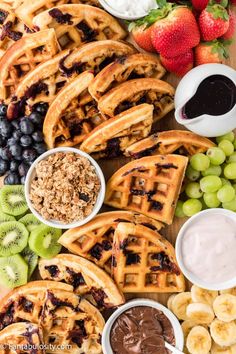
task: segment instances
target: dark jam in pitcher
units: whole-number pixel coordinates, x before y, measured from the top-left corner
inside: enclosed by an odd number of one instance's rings
[[[183,108],[183,118],[190,119],[195,118],[204,114],[215,116],[223,115],[230,111],[236,103],[236,87],[233,81],[227,77],[222,75],[212,75],[203,80],[200,84],[194,96],[187,102]]]

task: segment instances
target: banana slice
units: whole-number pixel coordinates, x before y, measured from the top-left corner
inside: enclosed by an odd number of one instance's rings
[[[200,303],[205,303],[211,305],[213,305],[212,304],[217,296],[218,296],[218,291],[212,291],[200,288],[198,286],[194,285],[193,285],[191,289],[191,294],[193,302]]]
[[[167,303],[167,306],[169,310],[173,312],[172,304],[174,299],[175,298],[177,294],[171,294],[173,295],[169,296]]]
[[[236,346],[224,347],[220,346],[214,342],[213,343],[211,350],[211,354],[236,354]]]
[[[229,322],[225,322],[218,320],[220,319],[216,319],[211,323],[210,328],[210,332],[213,339],[216,343],[217,344],[221,346],[230,346],[236,343],[236,325],[234,321]]]
[[[188,338],[187,337],[192,328],[194,328],[196,326],[200,325],[200,323],[196,321],[190,320],[186,320],[182,322],[181,326],[183,331],[184,337],[184,338]],[[208,328],[207,325],[202,325],[201,323],[201,326],[207,329]]]
[[[186,309],[189,304],[191,304],[192,301],[191,294],[190,292],[184,292],[176,295],[173,299],[171,305],[173,313],[177,316],[178,319],[183,320],[187,320],[188,318],[187,314],[186,313]]]
[[[187,310],[186,311],[188,318],[201,324],[208,324],[212,322],[215,316],[213,310],[211,306],[206,304],[200,303],[192,303],[187,306]]]
[[[222,290],[221,289],[220,294],[230,294],[236,296],[236,287],[228,289],[224,290]]]
[[[207,329],[201,326],[194,326],[196,327],[192,328],[187,338],[186,344],[188,351],[192,354],[208,354],[211,348],[211,338],[209,333]]]
[[[236,319],[236,296],[229,294],[225,294],[219,295],[215,300],[213,304],[213,308],[216,316],[219,320],[226,322],[228,322],[232,321]]]

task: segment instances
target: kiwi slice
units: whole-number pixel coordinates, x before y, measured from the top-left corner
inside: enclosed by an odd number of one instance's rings
[[[33,231],[34,229],[40,225],[42,225],[42,223],[32,214],[26,214],[26,215],[22,217],[22,218],[18,220],[19,222],[23,223],[29,232]]]
[[[25,261],[28,265],[28,279],[30,279],[38,263],[38,256],[27,246],[21,253],[21,254]]]
[[[17,254],[9,257],[0,257],[0,283],[4,286],[8,288],[15,288],[15,287],[23,285],[27,283],[28,271],[28,267],[21,255]]]
[[[3,187],[2,187],[0,191],[0,201],[1,207],[3,212],[10,215],[17,216],[22,214],[27,211],[28,207],[25,199],[24,188],[23,186],[19,185],[7,185]]]
[[[15,221],[15,218],[14,217],[4,213],[0,211],[0,224],[4,223],[5,222],[11,221]]]
[[[59,239],[62,233],[60,229],[53,228],[45,225],[40,225],[31,232],[29,239],[29,248],[39,256],[43,258],[49,259],[54,257],[55,256],[59,253],[61,249],[61,245],[58,243],[58,239]]]
[[[0,225],[0,256],[8,256],[13,255],[19,253],[26,247],[28,239],[29,232],[23,224],[16,221],[8,221],[10,222],[5,222]]]

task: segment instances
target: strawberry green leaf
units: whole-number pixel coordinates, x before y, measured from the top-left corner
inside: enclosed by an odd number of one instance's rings
[[[162,8],[167,5],[167,1],[165,0],[156,0],[156,2],[159,8]]]
[[[226,9],[220,5],[219,4],[217,5],[213,5],[207,6],[207,11],[212,14],[213,18],[216,19],[223,19],[224,21],[228,21],[229,17],[229,15]]]

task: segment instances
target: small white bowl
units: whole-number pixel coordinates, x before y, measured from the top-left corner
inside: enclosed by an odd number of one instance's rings
[[[105,180],[103,173],[101,169],[97,163],[91,156],[84,152],[76,148],[64,147],[52,149],[44,153],[35,160],[31,166],[27,174],[25,184],[25,195],[28,206],[32,213],[43,223],[47,225],[55,228],[66,229],[74,228],[85,224],[93,218],[99,211],[102,205],[104,200],[106,187]],[[30,187],[32,179],[35,175],[35,168],[37,164],[41,161],[45,159],[49,156],[59,152],[66,152],[64,153],[70,152],[75,153],[88,159],[95,168],[97,175],[99,178],[101,187],[95,204],[92,212],[85,219],[68,224],[64,224],[58,221],[54,220],[45,220],[35,209],[32,204],[30,200]]]
[[[152,300],[146,299],[135,299],[128,302],[117,309],[111,316],[106,323],[103,331],[102,338],[102,348],[104,354],[113,354],[113,351],[111,347],[110,340],[110,333],[114,323],[121,314],[127,310],[133,307],[141,306],[145,306],[152,307],[159,310],[163,312],[170,321],[173,327],[174,331],[175,338],[176,344],[176,348],[182,351],[184,346],[184,341],[183,332],[180,324],[178,320],[172,312],[164,306],[157,302]]]
[[[230,280],[220,283],[209,283],[201,279],[187,269],[186,268],[182,256],[182,244],[184,236],[186,231],[193,223],[202,218],[207,218],[209,214],[213,214],[217,219],[217,215],[221,214],[226,216],[232,219],[236,223],[236,213],[229,210],[218,208],[213,208],[211,209],[203,210],[186,221],[180,230],[177,237],[175,247],[176,256],[178,264],[181,270],[187,279],[192,283],[204,289],[211,290],[223,290],[231,288],[236,286],[236,277]],[[199,262],[203,261],[200,257]],[[206,273],[208,270],[206,268]]]

